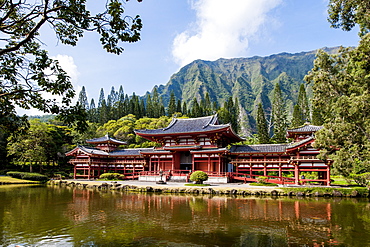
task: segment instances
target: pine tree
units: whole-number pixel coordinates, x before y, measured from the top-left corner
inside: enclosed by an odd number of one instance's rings
[[[282,143],[286,142],[287,119],[287,114],[285,108],[285,104],[279,83],[276,83],[274,90],[272,104],[272,112],[271,121],[273,128],[273,140],[278,143]]]
[[[200,117],[201,115],[201,111],[200,106],[196,98],[194,97],[192,104],[191,113],[191,117],[195,118],[196,117]]]
[[[100,93],[98,104],[98,108],[100,108],[102,105],[103,100],[105,100],[105,97],[103,88],[101,88]]]
[[[182,107],[182,111],[183,115],[189,115],[188,112],[187,105],[185,101],[184,100]]]
[[[85,87],[83,86],[79,94],[78,103],[86,110],[90,109],[89,108],[89,105],[85,89]]]
[[[207,91],[205,98],[204,113],[206,115],[212,115],[213,110],[212,109],[212,105],[209,94]]]
[[[125,97],[122,85],[121,85],[119,89],[118,96],[118,100],[116,104],[116,114],[117,114],[116,118],[119,119],[124,116],[124,103]]]
[[[234,109],[235,113],[233,121],[235,125],[234,128],[233,126],[234,131],[238,133],[240,130],[239,115],[240,113],[239,102],[237,97],[235,97]]]
[[[181,108],[182,104],[180,99],[178,99],[177,103],[176,112],[181,113],[182,113],[182,106]]]
[[[117,116],[116,102],[118,101],[118,94],[115,90],[114,86],[112,86],[111,91],[107,98],[107,102],[108,118],[111,119],[118,119]]]
[[[271,142],[270,141],[270,139],[268,131],[268,126],[263,108],[262,104],[260,103],[259,103],[257,111],[257,115],[256,119],[257,125],[257,132],[259,143],[263,143],[263,144]]]
[[[168,107],[168,112],[167,110],[168,114],[167,114],[170,118],[176,111],[176,100],[174,92],[172,90],[170,97],[170,99]]]
[[[140,115],[141,118],[145,116],[146,116],[146,110],[145,106],[144,99],[141,98],[140,101],[140,107],[141,117]]]
[[[299,105],[298,104],[294,106],[293,115],[293,117],[291,121],[291,128],[296,128],[303,125],[305,122],[303,116],[303,114],[301,110]]]
[[[163,103],[163,99],[164,98],[160,97],[159,106],[159,110],[158,117],[165,116],[165,108]]]
[[[131,113],[130,105],[130,101],[128,96],[126,93],[125,96],[123,107],[124,110],[123,115],[124,116],[125,116]]]
[[[87,118],[90,122],[94,122],[97,123],[98,121],[98,110],[96,108],[94,99],[92,97],[90,104],[90,106],[88,112]]]
[[[158,93],[157,87],[155,87],[152,94],[153,94],[152,102],[153,106],[153,117],[155,118],[159,118],[161,114],[160,115],[161,108],[160,110],[161,105],[160,107],[160,101]]]
[[[305,122],[310,122],[310,112],[308,100],[304,84],[301,84],[300,86],[297,103],[302,114],[302,121]]]
[[[109,120],[108,115],[108,108],[106,102],[107,101],[103,98],[101,103],[99,104],[101,105],[99,109],[99,123],[102,124],[106,123]]]
[[[313,105],[312,110],[312,117],[311,122],[313,125],[320,126],[324,124],[324,119],[321,112],[318,108]]]
[[[152,95],[148,94],[147,93],[146,106],[147,117],[151,118],[154,117],[154,111],[152,102],[151,97],[151,96]]]

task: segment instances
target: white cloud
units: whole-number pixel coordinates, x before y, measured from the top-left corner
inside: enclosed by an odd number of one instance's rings
[[[182,66],[187,64],[197,59],[214,60],[220,58],[228,58],[241,56],[245,55],[251,38],[257,35],[262,26],[274,20],[267,14],[281,3],[281,0],[232,0],[228,1],[220,0],[193,0],[192,7],[196,12],[197,20],[189,29],[177,35],[174,40],[172,53],[177,63]]]

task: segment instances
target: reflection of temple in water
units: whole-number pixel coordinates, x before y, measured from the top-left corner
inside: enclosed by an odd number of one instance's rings
[[[331,223],[332,207],[330,202],[321,200],[309,199],[288,199],[254,198],[250,197],[242,198],[199,196],[171,196],[151,194],[132,194],[119,192],[107,193],[84,190],[73,190],[73,199],[69,205],[67,213],[76,224],[97,218],[94,224],[103,226],[107,223],[118,219],[136,221],[153,226],[158,230],[164,231],[168,234],[174,234],[179,238],[184,237],[178,231],[185,233],[191,231],[200,232],[208,234],[220,231],[236,231],[240,236],[251,231],[267,234],[278,234],[292,242],[306,240],[328,241],[328,237],[331,233]],[[107,197],[102,200],[94,200],[100,197]]]

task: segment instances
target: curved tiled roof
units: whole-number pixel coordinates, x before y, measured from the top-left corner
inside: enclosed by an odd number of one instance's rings
[[[303,140],[298,142],[294,142],[288,145],[287,148],[293,148],[301,145],[312,140],[314,140],[314,137],[311,137],[307,138]]]
[[[323,128],[323,126],[307,125],[303,125],[305,126],[294,129],[287,130],[287,132],[295,132],[300,133],[311,132],[315,132]]]
[[[108,134],[103,137],[102,137],[91,139],[86,140],[87,143],[97,144],[100,143],[111,143],[119,145],[126,145],[127,143],[123,141],[120,141],[111,137]]]
[[[230,149],[230,153],[284,153],[288,145],[286,144],[259,144],[257,145],[233,145]]]
[[[135,130],[136,133],[141,134],[161,135],[166,134],[188,133],[197,132],[203,132],[217,130],[225,128],[230,127],[230,124],[218,125],[218,119],[216,114],[211,116],[202,117],[194,118],[189,118],[185,119],[173,118],[171,122],[167,127],[160,129],[155,129]]]
[[[79,146],[78,148],[87,153],[92,154],[106,156],[121,156],[140,155],[141,150],[142,151],[152,151],[155,149],[151,148],[139,148],[125,149],[121,149],[110,152],[108,152],[95,148],[87,147],[83,146]]]

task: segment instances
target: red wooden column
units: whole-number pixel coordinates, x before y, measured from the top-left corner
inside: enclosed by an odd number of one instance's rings
[[[222,166],[221,162],[221,158],[219,155],[218,157],[219,171],[217,172],[221,173],[222,172],[221,167],[222,169],[221,165]]]
[[[294,162],[294,167],[295,183],[297,185],[299,185],[299,162]]]
[[[281,165],[282,167],[281,159],[281,155],[279,155],[279,169],[278,174],[279,172],[278,177],[279,175],[279,181],[282,181],[282,169]]]
[[[331,165],[329,161],[327,164],[327,172],[326,170],[327,174],[326,178],[327,177],[326,185],[329,186],[331,185],[330,173]]]
[[[76,177],[77,167],[76,169],[77,164],[74,164],[74,179],[76,179]]]
[[[192,171],[196,170],[195,169],[195,162],[194,155],[192,155]]]
[[[264,169],[263,167],[264,171],[264,176],[267,176],[267,169],[266,165],[267,167],[266,160],[266,153],[264,156]]]
[[[210,168],[210,154],[207,154],[207,171],[211,171]]]
[[[88,179],[90,179],[91,173],[91,164],[89,164],[88,169]]]
[[[172,171],[175,170],[175,154],[172,154]]]
[[[279,169],[278,174],[279,172],[278,177],[279,175],[279,181],[282,181],[282,170],[281,163],[279,163]]]

